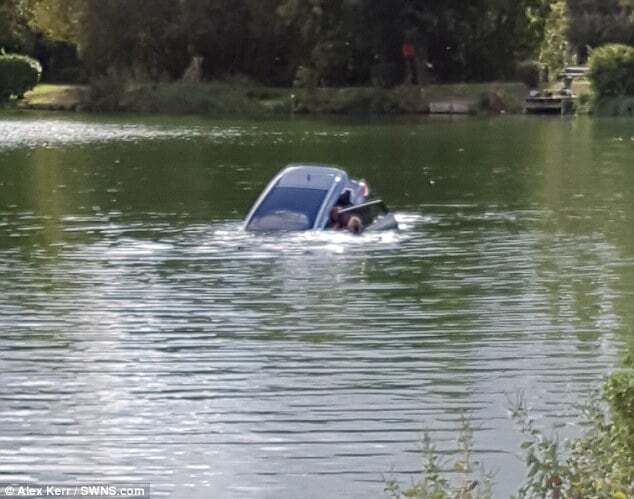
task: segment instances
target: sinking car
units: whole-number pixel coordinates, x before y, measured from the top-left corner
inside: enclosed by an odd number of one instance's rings
[[[293,231],[346,229],[356,233],[368,231],[393,230],[399,228],[396,219],[381,200],[368,200],[369,189],[365,180],[352,180],[344,170],[329,166],[307,165],[289,165],[273,178],[254,204],[245,221],[245,229],[249,231]]]

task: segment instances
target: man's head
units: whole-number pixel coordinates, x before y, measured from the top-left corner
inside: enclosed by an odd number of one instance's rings
[[[347,228],[351,233],[356,234],[360,234],[363,230],[363,224],[361,220],[358,216],[352,216],[349,220],[347,226]]]

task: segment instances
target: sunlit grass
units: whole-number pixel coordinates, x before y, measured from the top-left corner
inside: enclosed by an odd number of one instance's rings
[[[46,84],[40,84],[30,91],[26,93],[21,104],[24,107],[35,107],[55,109],[73,109],[82,102],[87,94],[88,88],[82,85]]]
[[[151,112],[176,114],[247,115],[281,115],[299,112],[314,114],[426,114],[432,102],[464,102],[473,112],[484,111],[494,111],[521,112],[527,91],[523,84],[515,82],[503,82],[414,86],[401,86],[390,89],[371,87],[320,88],[313,93],[303,89],[265,87],[251,82],[212,81],[196,83],[149,83],[127,84],[120,82],[111,91],[101,92],[106,100],[96,98],[87,85],[41,84],[26,94],[20,107],[46,109],[75,109],[79,106],[88,110],[115,110],[146,113]]]

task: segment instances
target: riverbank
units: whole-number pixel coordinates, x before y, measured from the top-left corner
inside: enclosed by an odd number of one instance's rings
[[[334,114],[362,115],[367,114],[427,114],[435,112],[454,114],[503,113],[522,113],[524,105],[524,99],[528,91],[524,84],[516,82],[499,82],[475,84],[455,84],[419,86],[402,86],[389,89],[363,87],[302,89],[261,87],[249,84],[235,84],[224,82],[207,82],[203,83],[136,84],[124,87],[120,85],[98,88],[74,85],[40,85],[26,95],[17,106],[23,109],[110,112],[114,111],[148,113],[223,115],[243,115]]]
[[[389,89],[366,87],[300,89],[263,87],[251,84],[234,84],[223,82],[207,82],[194,84],[179,83],[134,85],[127,88],[103,89],[98,91],[86,85],[41,84],[26,94],[24,99],[16,104],[19,109],[54,111],[117,112],[209,115],[214,116],[283,116],[291,114],[394,115],[442,113],[447,114],[521,114],[524,110],[527,86],[516,82],[500,82],[473,84],[452,84],[420,86],[402,86]],[[593,114],[597,116],[634,116],[634,97],[615,97],[594,100],[589,82],[583,81],[573,84],[573,91],[577,95],[576,110],[577,114]]]
[[[24,99],[17,103],[17,107],[21,109],[45,110],[56,111],[74,111],[81,110],[83,105],[89,100],[89,87],[84,85],[39,84],[33,90],[26,93]]]

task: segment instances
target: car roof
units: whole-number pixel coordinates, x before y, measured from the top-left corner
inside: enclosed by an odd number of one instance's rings
[[[276,187],[286,187],[329,190],[334,183],[343,181],[347,183],[348,177],[346,173],[342,170],[334,167],[313,165],[290,165],[283,170],[277,177]]]

